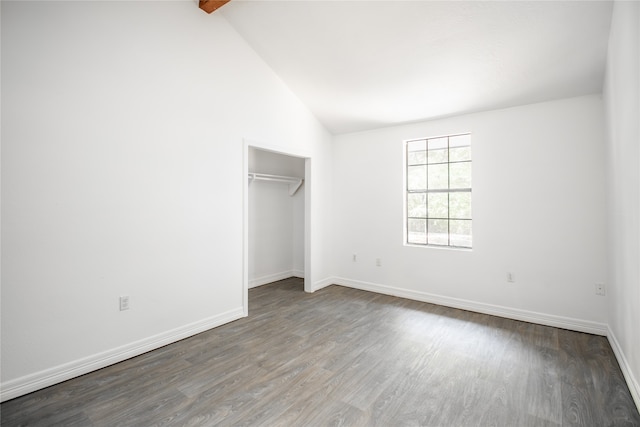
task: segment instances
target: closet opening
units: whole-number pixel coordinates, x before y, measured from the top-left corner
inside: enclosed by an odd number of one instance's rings
[[[309,274],[310,268],[309,230],[310,158],[299,154],[275,150],[251,143],[245,143],[245,186],[244,209],[245,220],[244,255],[244,280],[243,299],[245,315],[248,315],[248,289],[254,288],[292,277],[303,279],[293,282],[304,283],[304,290],[310,289]]]

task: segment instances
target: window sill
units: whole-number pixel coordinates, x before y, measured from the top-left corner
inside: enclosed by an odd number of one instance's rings
[[[464,252],[473,252],[473,248],[459,247],[448,246],[438,245],[427,245],[407,243],[403,243],[405,247],[418,248],[432,249],[441,250],[451,251]]]

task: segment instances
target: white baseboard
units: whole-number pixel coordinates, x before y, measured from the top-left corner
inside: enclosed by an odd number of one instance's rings
[[[311,289],[311,293],[315,292],[323,288],[331,285],[335,283],[335,278],[331,277],[329,277],[322,280],[318,281],[313,284],[312,285]]]
[[[193,323],[117,348],[25,376],[0,384],[0,401],[5,401],[85,374],[125,360],[183,339],[246,316],[242,308],[239,308]]]
[[[637,408],[640,412],[640,384],[635,377],[620,345],[613,331],[609,326],[607,337],[609,341],[618,362],[631,394]]]
[[[304,272],[299,270],[289,270],[287,271],[281,272],[267,275],[256,278],[250,279],[248,283],[248,287],[249,289],[268,284],[277,281],[285,279],[292,277],[304,278]]]
[[[607,335],[607,325],[602,323],[518,309],[455,298],[372,283],[334,277],[333,283],[343,286],[399,297],[455,308],[538,324],[605,336]]]

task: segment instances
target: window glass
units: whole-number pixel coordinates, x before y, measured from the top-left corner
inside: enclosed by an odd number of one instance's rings
[[[406,244],[429,245],[472,248],[472,151],[470,134],[448,136],[415,140],[406,142]]]

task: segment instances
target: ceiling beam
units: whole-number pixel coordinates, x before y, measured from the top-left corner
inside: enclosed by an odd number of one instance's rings
[[[230,1],[231,0],[199,0],[199,8],[210,14],[216,10]]]

